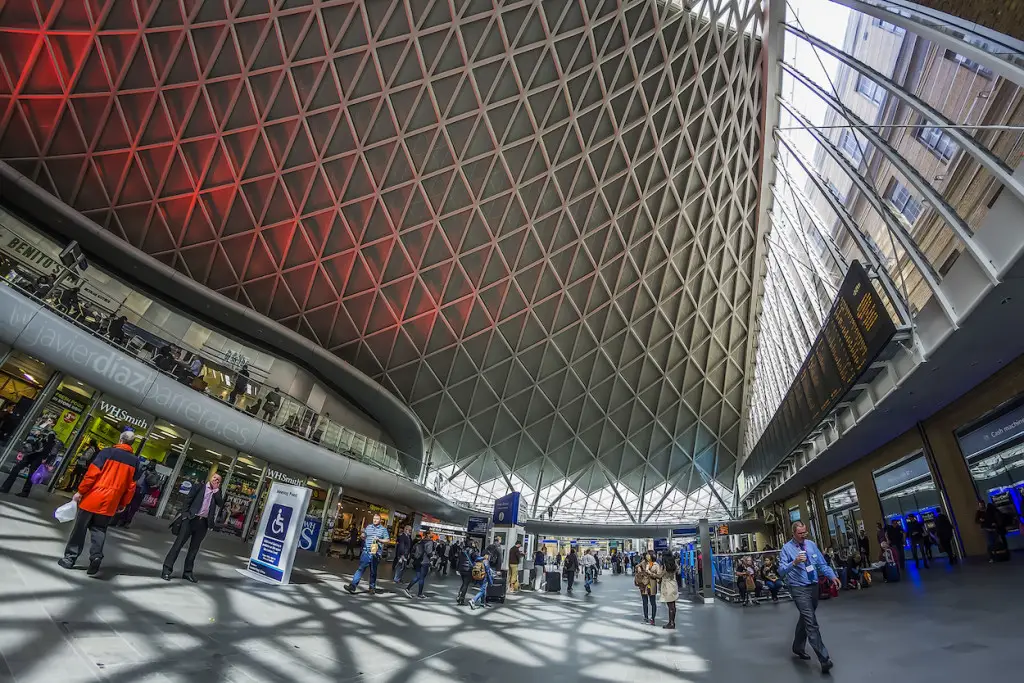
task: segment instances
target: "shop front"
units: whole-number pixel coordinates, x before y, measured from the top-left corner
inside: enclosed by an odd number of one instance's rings
[[[842,548],[857,549],[859,534],[865,530],[855,486],[852,482],[825,494],[823,498],[830,541],[831,545],[837,549]]]
[[[957,431],[957,437],[961,451],[967,463],[979,500],[992,503],[1002,512],[1008,547],[1012,550],[1024,549],[1024,540],[1020,532],[1020,521],[1024,515],[1024,396],[1020,396],[983,419]]]
[[[906,532],[908,516],[914,515],[922,521],[926,529],[934,534],[935,528],[935,520],[939,513],[944,511],[942,500],[924,454],[919,452],[872,472],[884,519],[887,525],[896,519]],[[936,556],[946,557],[938,547],[932,550]],[[905,549],[910,550],[909,536],[905,542]]]
[[[128,428],[132,429],[136,436],[132,446],[135,453],[141,453],[151,426],[155,421],[154,417],[132,408],[128,408],[106,396],[100,396],[94,403],[91,411],[82,420],[82,429],[77,434],[73,432],[69,433],[68,450],[56,470],[53,489],[73,494],[84,473],[85,469],[84,453],[88,450],[96,451],[111,447],[119,442],[121,433]],[[69,380],[65,379],[54,398],[65,394],[62,387]],[[72,409],[68,414],[75,414]]]
[[[0,449],[5,448],[14,436],[55,372],[51,367],[19,351],[9,351],[0,366]],[[7,457],[3,470],[9,471],[13,462]]]
[[[429,533],[435,534],[449,543],[456,541],[462,542],[465,538],[467,533],[467,527],[443,522],[439,518],[424,514],[420,524],[420,528]]]
[[[260,476],[255,484],[254,502],[240,532],[248,540],[257,534],[257,524],[262,515],[270,489],[275,481],[287,484],[309,488],[311,492],[310,500],[299,541],[299,549],[313,552],[317,552],[330,543],[339,513],[340,503],[336,502],[340,496],[340,487],[276,465],[265,465]],[[253,482],[253,477],[247,475],[249,484]]]

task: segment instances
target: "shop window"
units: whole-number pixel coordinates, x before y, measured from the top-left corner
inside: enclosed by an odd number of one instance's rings
[[[246,455],[239,455],[235,461],[224,489],[225,505],[221,512],[221,528],[241,536],[252,506],[256,499],[265,464],[259,460]]]
[[[901,214],[911,226],[914,224],[920,216],[922,210],[922,206],[921,202],[915,199],[908,188],[894,178],[890,182],[885,197],[897,212]]]
[[[218,473],[226,480],[236,454],[233,450],[197,435],[192,435],[182,461],[179,465],[177,474],[168,493],[168,498],[164,513],[164,518],[172,518],[182,510],[188,496],[194,488],[204,486],[214,473]]]
[[[995,504],[1003,514],[1008,544],[1011,549],[1024,549],[1024,543],[1019,530],[1019,522],[1024,512],[1024,396],[977,424],[958,430],[957,437],[980,499]]]
[[[829,544],[837,549],[842,548],[857,550],[859,533],[864,530],[864,526],[859,505],[859,501],[856,490],[853,484],[849,483],[824,495],[823,499],[829,532]]]
[[[875,485],[880,501],[884,519],[887,525],[896,520],[905,530],[907,526],[907,518],[912,514],[919,518],[928,529],[934,530],[936,517],[944,510],[940,495],[924,455],[919,452],[886,467],[873,472]],[[941,551],[937,548],[933,554],[942,555]],[[906,541],[906,548],[909,548],[909,536]]]
[[[916,129],[915,137],[933,154],[944,162],[949,162],[959,149],[959,147],[952,137],[946,130],[932,126],[922,126]]]
[[[136,438],[132,445],[135,452],[140,453],[143,448],[145,437],[153,420],[152,416],[137,411],[134,407],[128,409],[104,394],[96,401],[91,413],[85,418],[75,443],[66,442],[67,446],[72,449],[61,464],[55,486],[57,490],[73,493],[84,474],[88,464],[86,460],[100,450],[111,447],[119,442],[121,433],[128,427],[136,433]]]
[[[885,100],[886,90],[871,79],[862,74],[858,74],[856,82],[856,90],[876,104],[880,104]]]

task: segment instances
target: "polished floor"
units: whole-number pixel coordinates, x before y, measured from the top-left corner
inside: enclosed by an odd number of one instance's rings
[[[338,681],[511,683],[593,681],[755,681],[759,683],[821,679],[816,665],[797,662],[787,655],[796,611],[788,604],[739,608],[721,603],[698,606],[680,603],[677,631],[663,631],[663,605],[656,628],[640,624],[640,604],[629,577],[605,576],[592,596],[518,594],[501,606],[474,611],[454,606],[455,579],[431,579],[425,601],[411,600],[382,580],[383,596],[348,595],[341,589],[352,564],[300,553],[301,567],[296,585],[276,588],[250,582],[236,573],[246,549],[239,541],[217,535],[209,539],[198,566],[199,585],[159,580],[159,564],[172,538],[159,523],[109,534],[107,558],[99,578],[88,578],[83,570],[64,571],[56,565],[67,528],[52,521],[53,499],[31,500],[2,496],[0,508],[0,681],[122,681]],[[1018,664],[1024,567],[983,565],[954,571],[936,567],[896,586],[881,586],[822,604],[820,615],[827,643],[837,664],[832,679],[857,682],[879,675],[908,682],[1005,677]]]

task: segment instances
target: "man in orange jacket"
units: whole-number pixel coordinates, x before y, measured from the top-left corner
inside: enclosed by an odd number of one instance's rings
[[[94,458],[73,498],[78,504],[78,512],[62,558],[57,564],[66,569],[72,569],[84,546],[86,531],[90,531],[90,547],[88,575],[95,575],[98,571],[103,558],[103,550],[107,527],[117,513],[122,510],[132,500],[136,486],[135,480],[138,459],[131,449],[136,435],[129,429],[121,433],[118,445],[100,451]]]

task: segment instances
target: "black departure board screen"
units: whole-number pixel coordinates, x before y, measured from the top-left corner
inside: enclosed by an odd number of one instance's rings
[[[897,330],[862,265],[854,260],[841,286],[824,324],[782,402],[743,467],[744,476],[751,487],[755,486],[787,457],[836,406],[885,347]]]

